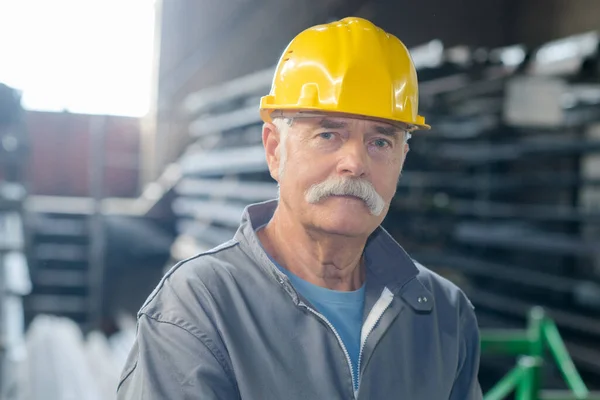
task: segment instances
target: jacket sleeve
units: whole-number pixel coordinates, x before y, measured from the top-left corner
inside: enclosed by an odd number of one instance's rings
[[[231,371],[226,367],[221,354],[208,339],[202,340],[196,335],[178,325],[153,318],[145,314],[140,314],[136,340],[130,352],[117,389],[117,400],[182,400],[187,399],[210,400],[232,400],[240,398]]]
[[[479,330],[475,314],[473,309],[469,302],[469,306],[463,316],[461,336],[462,337],[460,351],[460,360],[456,376],[449,400],[481,400],[483,396],[478,377],[480,361],[480,337]]]

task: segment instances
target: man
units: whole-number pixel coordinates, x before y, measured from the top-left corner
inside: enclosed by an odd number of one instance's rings
[[[254,400],[347,399],[473,400],[483,398],[477,378],[479,363],[479,336],[476,318],[470,302],[456,286],[413,261],[380,225],[392,200],[408,149],[407,140],[411,131],[429,128],[417,114],[418,96],[415,68],[403,43],[364,19],[349,18],[303,31],[288,46],[278,64],[270,94],[261,100],[261,116],[265,122],[262,135],[268,167],[281,192],[277,200],[247,206],[235,238],[223,245],[178,264],[164,278],[139,312],[137,338],[120,381],[118,399],[250,399]]]

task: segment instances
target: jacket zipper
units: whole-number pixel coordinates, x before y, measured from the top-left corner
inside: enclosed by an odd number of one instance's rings
[[[362,329],[361,336],[361,343],[357,367],[359,375],[361,370],[361,364],[363,352],[368,337],[377,325],[383,315],[392,302],[394,295],[388,288],[385,287],[380,297],[375,304],[369,314]],[[357,393],[355,393],[355,398],[357,397]]]
[[[391,303],[394,296],[392,292],[386,287],[370,312],[361,330],[361,343],[357,365],[358,374],[360,374],[361,363],[363,351],[368,337],[375,327]],[[347,349],[337,331],[327,318],[301,301],[298,301],[298,305],[305,308],[326,323],[329,328],[333,331],[345,355],[350,372],[352,382],[353,396],[355,400],[357,400],[358,392],[354,371],[350,357]],[[280,276],[278,280],[280,284],[285,285],[285,281],[287,277]]]
[[[341,338],[336,330],[326,317],[321,314],[315,310],[300,301],[300,305],[302,306],[321,319],[325,322],[334,333],[338,341],[344,352],[349,367],[352,380],[352,386],[354,397],[354,399],[357,399],[356,383],[353,369],[351,360],[348,352]]]

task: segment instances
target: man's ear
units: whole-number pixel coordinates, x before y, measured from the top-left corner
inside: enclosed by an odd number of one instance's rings
[[[279,147],[281,142],[280,133],[274,124],[270,123],[263,124],[262,137],[263,146],[264,146],[267,164],[272,178],[278,181],[279,176],[280,155],[281,153]]]
[[[406,159],[406,157],[410,149],[408,142],[405,142],[403,145],[403,152],[400,169],[400,174],[399,179],[401,178],[403,169]]]

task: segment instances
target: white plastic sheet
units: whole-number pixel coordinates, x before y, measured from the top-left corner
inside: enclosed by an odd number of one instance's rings
[[[19,400],[110,400],[116,398],[116,389],[121,371],[135,335],[135,322],[129,323],[126,331],[121,332],[109,340],[100,332],[91,332],[85,338],[77,325],[69,319],[43,315],[37,317],[32,323],[26,335],[27,360],[20,377],[21,384]]]

